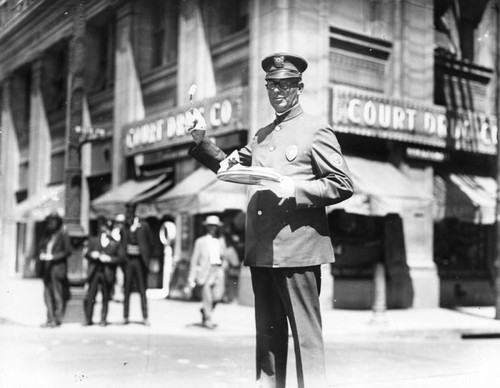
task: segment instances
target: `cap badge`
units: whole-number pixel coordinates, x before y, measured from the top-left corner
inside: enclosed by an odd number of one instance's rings
[[[286,148],[286,157],[289,162],[293,161],[297,156],[298,154],[298,149],[296,145],[292,145]]]
[[[283,68],[284,66],[284,56],[275,56],[273,59],[274,63],[274,67],[279,68]]]

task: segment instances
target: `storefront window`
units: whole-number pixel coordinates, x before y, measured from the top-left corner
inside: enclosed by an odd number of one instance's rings
[[[438,271],[441,277],[457,279],[475,277],[483,277],[488,274],[490,268],[491,250],[493,227],[486,225],[478,225],[470,223],[461,222],[455,219],[446,219],[435,224],[434,233],[434,259],[438,267]]]
[[[352,277],[371,277],[374,263],[383,260],[383,218],[366,216],[348,213],[341,210],[331,212],[329,216],[329,221],[336,260],[332,267],[333,276]]]

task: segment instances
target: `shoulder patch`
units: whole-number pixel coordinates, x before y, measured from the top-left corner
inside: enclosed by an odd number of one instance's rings
[[[337,167],[341,167],[343,164],[343,159],[341,155],[337,153],[333,153],[330,157],[330,160],[333,166]]]

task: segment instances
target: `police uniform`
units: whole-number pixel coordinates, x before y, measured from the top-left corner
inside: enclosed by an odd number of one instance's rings
[[[299,387],[316,387],[325,385],[325,368],[319,297],[321,277],[320,264],[334,262],[334,254],[330,237],[325,207],[342,201],[350,197],[353,192],[353,185],[348,168],[333,130],[321,117],[306,114],[298,103],[288,111],[280,115],[271,123],[259,130],[246,146],[239,150],[240,164],[247,166],[267,167],[293,180],[295,187],[295,196],[283,200],[270,191],[251,188],[247,210],[246,241],[244,264],[251,267],[253,289],[255,296],[255,314],[257,330],[257,379],[278,387],[285,387],[288,339],[288,320],[293,334]],[[300,78],[307,65],[305,59],[284,52],[267,56],[261,63],[267,74],[265,79],[279,79]],[[189,150],[192,156],[215,172],[219,169],[219,164],[227,155],[209,140],[205,139]]]

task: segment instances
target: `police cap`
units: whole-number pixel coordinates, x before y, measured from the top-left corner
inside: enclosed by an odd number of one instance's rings
[[[308,64],[306,60],[297,55],[288,53],[274,53],[264,58],[261,63],[263,70],[267,73],[265,79],[270,79],[302,78],[302,73],[307,69]]]

